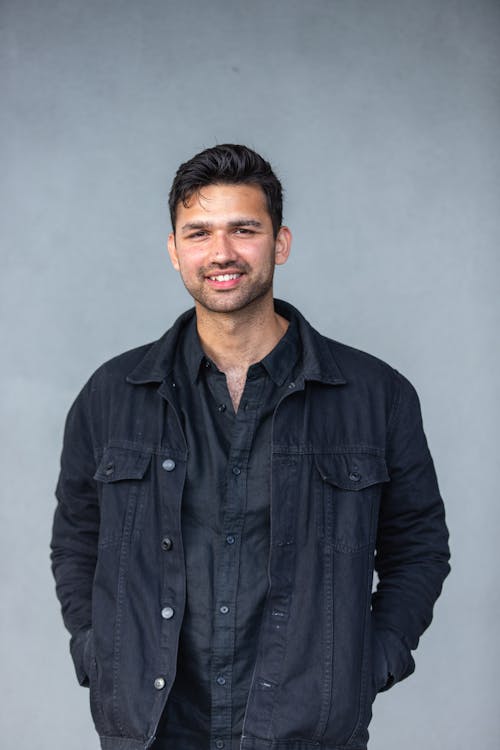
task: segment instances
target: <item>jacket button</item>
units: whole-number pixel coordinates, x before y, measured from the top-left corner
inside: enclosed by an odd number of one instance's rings
[[[162,690],[165,686],[165,679],[162,677],[157,677],[154,681],[154,685],[155,689],[160,690]]]
[[[232,535],[230,534],[226,536],[226,540],[227,544],[231,545],[235,543],[235,537]]]
[[[357,472],[354,471],[349,473],[349,479],[354,482],[358,482],[361,478],[361,475]]]
[[[217,749],[218,750],[222,750],[225,746],[225,744],[223,740],[221,739],[216,739],[215,742],[215,746]]]
[[[164,551],[169,551],[173,548],[173,543],[172,539],[167,536],[166,536],[162,539],[161,544],[161,546]]]
[[[164,607],[161,611],[161,615],[163,619],[171,619],[174,615],[174,610],[172,607],[166,606],[168,607]]]
[[[221,614],[228,614],[229,612],[229,607],[226,605],[222,605],[219,610]]]
[[[114,463],[111,462],[107,464],[107,465],[105,468],[105,474],[109,476],[110,475],[114,472]]]
[[[163,469],[169,472],[174,470],[176,465],[174,460],[170,459],[166,459],[162,464]]]
[[[232,473],[236,476],[240,475],[241,474],[241,470],[240,467],[236,466],[235,465],[232,469]]]
[[[220,675],[218,677],[217,675],[216,681],[218,685],[222,686],[226,684],[226,679],[224,676]]]

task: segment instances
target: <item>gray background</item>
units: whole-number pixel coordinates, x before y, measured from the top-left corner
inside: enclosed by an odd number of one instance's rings
[[[421,640],[415,676],[376,700],[371,750],[493,749],[499,747],[498,673],[500,596],[498,582],[498,410],[499,241],[500,3],[483,0],[277,0],[186,2],[87,0],[3,0],[0,5],[1,198],[2,415],[0,560],[3,587],[0,636],[2,749],[98,748],[87,706],[88,694],[76,684],[49,572],[48,547],[64,415],[82,383],[105,358],[158,337],[190,300],[166,257],[168,187],[178,164],[202,148],[224,141],[246,142],[271,159],[286,188],[286,220],[295,234],[292,258],[277,274],[277,294],[296,304],[322,332],[388,360],[411,379],[421,395],[426,430],[446,500],[454,563],[432,627]]]

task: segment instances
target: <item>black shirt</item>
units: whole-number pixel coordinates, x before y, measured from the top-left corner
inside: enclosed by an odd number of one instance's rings
[[[187,604],[180,637],[177,675],[158,730],[154,750],[235,750],[239,748],[247,699],[255,660],[261,616],[268,586],[271,435],[273,413],[289,382],[297,378],[301,351],[298,323],[292,318],[285,334],[272,351],[260,362],[250,367],[237,413],[235,413],[227,387],[225,375],[203,354],[193,317],[182,336],[174,372],[178,397],[177,408],[188,445],[187,477],[182,502],[182,529],[187,575]]]

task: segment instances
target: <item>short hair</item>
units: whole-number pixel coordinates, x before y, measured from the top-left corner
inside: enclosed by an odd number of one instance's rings
[[[282,186],[268,162],[256,152],[244,145],[230,144],[222,144],[205,150],[197,154],[178,168],[169,193],[169,207],[172,226],[175,233],[177,207],[180,201],[186,207],[191,197],[205,186],[215,184],[249,184],[259,186],[264,194],[275,238],[282,223]]]

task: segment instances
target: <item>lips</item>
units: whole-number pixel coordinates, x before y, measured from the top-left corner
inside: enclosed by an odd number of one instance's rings
[[[223,282],[233,280],[238,278],[243,274],[239,273],[223,273],[225,274],[220,274],[209,276],[208,278],[213,281]]]

